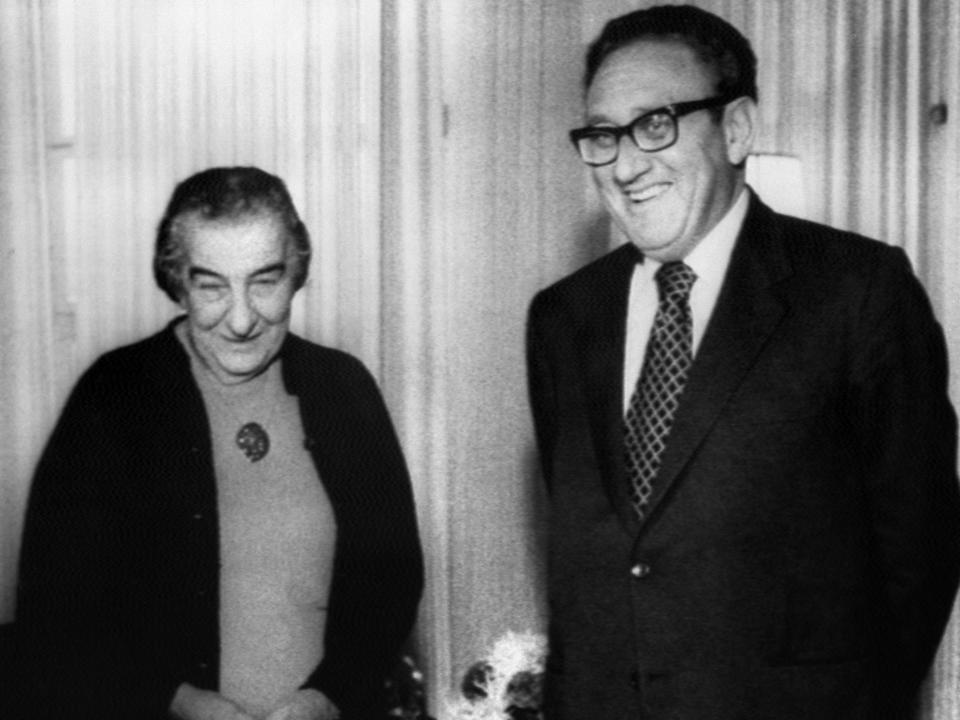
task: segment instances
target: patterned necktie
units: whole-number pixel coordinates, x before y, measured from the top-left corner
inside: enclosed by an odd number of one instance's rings
[[[692,361],[692,324],[689,303],[690,291],[697,277],[690,267],[681,262],[669,262],[660,267],[655,276],[659,292],[659,305],[645,352],[643,367],[625,418],[625,442],[627,475],[631,484],[631,499],[641,521],[653,490],[653,484]]]

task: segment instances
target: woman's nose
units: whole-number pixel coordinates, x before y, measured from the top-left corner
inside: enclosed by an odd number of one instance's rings
[[[251,304],[246,292],[241,292],[235,295],[228,313],[227,320],[228,327],[232,334],[238,337],[245,337],[250,334],[256,323],[257,316],[255,311]]]

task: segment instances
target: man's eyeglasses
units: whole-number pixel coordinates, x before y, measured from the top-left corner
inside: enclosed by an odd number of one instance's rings
[[[721,106],[733,100],[736,96],[720,96],[701,100],[676,103],[652,110],[641,115],[625,126],[592,126],[571,130],[569,136],[584,162],[592,166],[601,166],[614,162],[618,156],[620,143],[623,136],[629,135],[640,150],[646,152],[655,152],[672,146],[678,139],[678,118],[696,111]]]

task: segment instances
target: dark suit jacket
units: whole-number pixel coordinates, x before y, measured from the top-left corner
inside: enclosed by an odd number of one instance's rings
[[[902,251],[871,240],[774,213],[753,196],[715,310],[695,359],[656,482],[647,520],[640,526],[628,502],[622,438],[622,373],[629,276],[640,255],[631,245],[618,249],[538,294],[530,309],[528,347],[530,392],[543,470],[551,498],[550,580],[551,645],[547,692],[552,720],[643,718],[681,720],[798,720],[903,718],[932,659],[951,608],[960,570],[960,501],[956,472],[956,420],[947,397],[946,355],[942,333]]]
[[[105,355],[87,371],[74,390],[38,466],[25,522],[16,621],[27,665],[25,675],[35,688],[28,717],[165,719],[174,691],[184,680],[202,688],[217,689],[219,660],[218,613],[219,550],[216,496],[210,434],[201,395],[191,375],[188,358],[170,326],[158,335]],[[298,396],[306,441],[338,522],[323,660],[306,684],[327,694],[348,718],[373,718],[383,697],[382,683],[414,621],[422,585],[422,561],[408,473],[390,419],[374,381],[356,358],[288,335],[281,352],[286,390]]]

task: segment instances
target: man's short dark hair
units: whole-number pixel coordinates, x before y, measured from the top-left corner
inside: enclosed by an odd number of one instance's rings
[[[757,61],[749,42],[736,28],[718,16],[690,5],[664,5],[635,11],[616,18],[608,22],[600,35],[588,50],[584,87],[589,88],[600,66],[607,56],[616,50],[643,38],[674,39],[689,46],[702,61],[715,69],[718,77],[717,95],[748,96],[757,101],[756,69]]]
[[[176,303],[183,297],[182,272],[186,257],[184,245],[183,221],[189,218],[202,221],[235,220],[258,215],[269,215],[279,220],[295,250],[294,287],[298,290],[306,281],[311,253],[308,230],[300,219],[284,182],[279,178],[255,167],[215,167],[196,173],[177,185],[158,228],[153,263],[154,276],[158,286]]]

